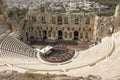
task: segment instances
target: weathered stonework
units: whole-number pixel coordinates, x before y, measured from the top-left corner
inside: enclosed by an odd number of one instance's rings
[[[115,12],[116,13],[112,16],[108,17],[103,16],[101,17],[97,16],[95,20],[95,32],[94,35],[95,33],[94,37],[95,41],[98,41],[107,36],[111,35],[111,34],[120,30],[120,5],[117,5]]]
[[[78,42],[85,42],[90,41],[88,42],[93,42],[94,23],[95,19],[95,14],[93,13],[86,13],[88,14],[80,13],[55,13],[49,12],[47,11],[47,7],[43,6],[45,7],[45,11],[44,12],[40,11],[31,11],[27,14],[26,19],[24,24],[26,24],[23,27],[23,32],[24,40],[26,40],[42,38],[54,40],[74,40]],[[44,17],[45,18],[45,22],[42,22],[42,18]],[[55,19],[55,23],[52,19],[53,16]],[[74,20],[77,19],[77,21]],[[87,21],[89,22],[87,23],[86,21]],[[85,19],[89,19],[87,20]]]
[[[92,43],[100,41],[104,37],[110,35],[115,32],[120,30],[120,5],[117,6],[115,11],[115,15],[108,17],[104,16],[100,17],[96,15],[93,13],[57,13],[51,12],[48,10],[48,6],[44,5],[46,4],[41,4],[40,8],[36,11],[32,11],[30,10],[26,15],[24,19],[20,19],[16,17],[12,18],[7,16],[7,7],[5,1],[6,0],[2,0],[2,2],[0,6],[0,21],[3,25],[4,24],[7,22],[7,24],[11,30],[12,31],[21,36],[24,42],[25,41],[41,39],[56,40],[64,40],[75,41],[79,43],[84,42],[88,42]]]
[[[0,24],[5,24],[7,20],[7,7],[6,0],[0,0]]]

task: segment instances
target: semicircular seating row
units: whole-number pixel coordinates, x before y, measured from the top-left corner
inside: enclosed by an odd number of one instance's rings
[[[15,38],[11,36],[8,36],[1,42],[0,47],[0,54],[4,62],[5,60],[6,62],[6,63],[14,65],[21,64],[27,65],[28,64],[40,64],[40,63],[36,57],[37,52],[29,46],[25,44],[16,38]]]
[[[106,56],[109,56],[114,48],[114,44],[112,40],[111,39],[111,38],[107,40],[106,41],[99,44],[84,51],[77,51],[75,52],[80,54],[71,62],[72,63],[66,64],[67,67],[68,65],[70,70],[74,68],[74,69],[79,68],[82,66],[86,67],[84,66],[90,66],[99,62],[105,59]],[[67,68],[65,66],[62,67]]]
[[[36,51],[35,51],[30,47],[25,44],[19,40],[11,36],[7,36],[1,43],[0,48],[3,50],[9,51],[15,53],[27,56],[31,57],[35,57],[36,55]]]
[[[45,66],[48,67],[50,67],[50,65],[46,65],[44,66],[44,64],[43,64],[39,61],[38,60],[36,57],[36,51],[35,51],[30,47],[25,44],[19,40],[11,36],[8,36],[1,42],[0,47],[1,55],[3,60],[12,65],[21,66],[19,67],[24,67],[32,69],[45,69]],[[96,46],[85,51],[84,52],[81,58],[79,57],[77,58],[72,62],[70,64],[62,65],[62,67],[67,68],[68,68],[68,67],[72,69],[72,67],[80,66],[80,64],[82,65],[86,65],[86,63],[89,64],[88,61],[88,60],[92,62],[96,62],[96,60],[103,58],[106,54],[104,53],[107,53],[107,56],[111,50],[112,50],[113,46],[111,42],[111,40],[104,42],[103,43]],[[51,67],[53,68],[48,68],[50,69],[46,68],[49,70],[49,69],[53,70],[53,69],[57,70],[60,69],[54,66]],[[101,49],[103,50],[100,50]]]

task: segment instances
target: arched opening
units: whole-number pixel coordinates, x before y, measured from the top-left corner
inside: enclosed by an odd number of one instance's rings
[[[58,32],[58,40],[62,40],[63,38],[63,33],[60,29]]]
[[[45,30],[43,30],[43,39],[47,39],[47,31]]]
[[[52,24],[56,24],[56,17],[52,16]]]
[[[78,33],[79,35],[78,31],[75,31],[74,34],[74,40],[78,40],[78,35],[79,37]]]
[[[86,16],[86,24],[90,24],[90,17],[88,16]]]
[[[41,12],[45,12],[45,6],[43,4],[41,7]]]
[[[64,18],[64,24],[68,24],[68,17],[66,15]]]
[[[58,21],[58,25],[62,25],[62,16],[58,16],[57,21]]]
[[[42,16],[41,19],[42,24],[46,24],[46,20],[45,16]]]
[[[74,24],[79,24],[79,17],[75,16],[74,20]]]

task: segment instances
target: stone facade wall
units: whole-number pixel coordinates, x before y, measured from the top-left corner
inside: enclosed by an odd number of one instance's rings
[[[87,42],[85,41],[93,42],[94,24],[95,18],[95,14],[93,13],[83,14],[85,13],[56,13],[48,12],[47,8],[48,7],[44,6],[45,7],[45,11],[41,12],[43,11],[29,11],[29,12],[26,17],[25,24],[23,27],[24,39],[25,40],[36,39],[40,38],[44,38],[54,40],[74,40],[80,42]],[[54,21],[53,19],[54,16]]]
[[[19,35],[23,38],[23,41],[27,41],[35,39],[41,39],[60,40],[66,40],[77,41],[78,43],[83,42],[88,42],[93,43],[99,41],[104,37],[111,35],[111,34],[120,30],[120,5],[117,6],[114,15],[109,17],[104,16],[100,17],[96,15],[93,13],[58,13],[50,12],[48,9],[48,7],[42,4],[41,5],[38,11],[29,11],[24,19],[20,19],[16,17],[15,18],[11,18],[7,16],[7,7],[6,0],[1,0],[0,3],[0,24],[3,24],[8,25],[9,29]]]

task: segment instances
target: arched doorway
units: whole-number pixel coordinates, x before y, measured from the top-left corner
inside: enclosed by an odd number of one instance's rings
[[[58,40],[62,40],[63,39],[62,35],[63,37],[63,33],[60,29],[58,32]]]
[[[74,34],[74,40],[78,40],[78,35],[79,37],[78,33],[79,35],[78,31],[75,31]]]
[[[43,39],[47,39],[47,31],[45,30],[43,30]]]

